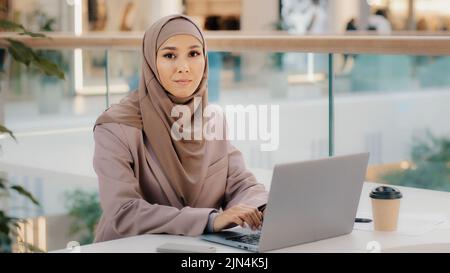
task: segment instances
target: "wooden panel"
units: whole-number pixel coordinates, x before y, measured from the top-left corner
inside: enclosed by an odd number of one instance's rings
[[[234,15],[239,16],[241,13],[241,0],[188,0],[186,4],[186,14],[192,16],[199,16],[216,15],[223,16],[230,15]]]
[[[221,34],[207,34],[208,51],[264,51],[328,53],[400,54],[423,55],[450,55],[450,36],[352,36],[348,35],[340,36],[297,36],[284,34],[276,35],[251,35],[246,33],[231,32],[225,35],[223,31]],[[78,37],[72,35],[56,34],[50,34],[52,39],[41,39],[19,36],[15,34],[1,33],[0,38],[0,46],[5,46],[6,41],[1,38],[14,37],[35,48],[87,48],[91,47],[100,48],[137,48],[141,47],[142,33],[126,34],[91,34]]]

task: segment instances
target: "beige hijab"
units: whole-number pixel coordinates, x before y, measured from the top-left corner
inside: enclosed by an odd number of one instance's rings
[[[194,105],[194,97],[202,97],[202,110],[207,104],[207,94],[208,64],[205,40],[199,27],[188,17],[181,15],[173,15],[162,18],[153,24],[145,33],[142,47],[144,59],[142,65],[142,74],[138,91],[129,95],[118,104],[112,106],[99,117],[95,125],[106,123],[119,123],[143,129],[144,138],[149,142],[164,173],[182,201],[183,205],[192,205],[198,196],[210,163],[206,160],[211,157],[207,156],[207,146],[205,140],[175,141],[171,136],[171,126],[178,118],[171,117],[171,112],[173,107],[180,104],[188,106],[192,111],[191,121],[195,115],[202,115],[199,105]],[[158,49],[168,38],[179,34],[188,34],[194,36],[202,43],[205,57],[205,68],[202,80],[194,93],[189,97],[181,99],[173,96],[162,87],[156,67],[156,58]],[[224,145],[218,141],[208,141],[210,145]],[[211,149],[221,151],[224,149]]]

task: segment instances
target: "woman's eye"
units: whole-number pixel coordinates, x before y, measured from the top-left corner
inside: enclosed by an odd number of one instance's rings
[[[171,53],[168,53],[164,55],[162,56],[169,59],[173,59],[175,56],[175,55]]]
[[[197,51],[191,51],[190,54],[190,56],[195,57],[200,55],[201,54]]]

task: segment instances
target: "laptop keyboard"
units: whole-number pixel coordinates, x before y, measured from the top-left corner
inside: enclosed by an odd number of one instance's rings
[[[225,239],[233,241],[240,242],[252,245],[258,245],[260,238],[260,233],[255,234],[241,235],[240,235],[228,237]]]

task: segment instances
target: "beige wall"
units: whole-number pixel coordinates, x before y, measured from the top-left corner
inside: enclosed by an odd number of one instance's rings
[[[336,33],[344,33],[346,24],[351,18],[358,18],[360,11],[360,0],[340,0],[338,1],[332,0],[328,2],[330,2],[329,15],[330,20],[329,21],[329,27],[331,32]]]
[[[139,0],[135,2],[137,2],[140,10],[141,11],[136,13],[136,17],[135,28],[137,30],[143,30],[147,29],[150,25],[160,18],[171,14],[182,13],[182,0],[154,0],[150,1],[146,0]]]
[[[241,25],[241,29],[245,31],[250,31],[269,30],[273,24],[277,22],[279,13],[278,0],[243,0],[242,2]]]
[[[239,16],[241,13],[241,2],[247,0],[225,0],[227,1],[219,0],[187,0],[186,3],[187,9],[186,14],[193,16],[199,16],[206,17],[204,16],[215,14],[224,16],[229,15],[234,15]]]
[[[149,27],[154,22],[158,19],[169,14],[180,13],[182,12],[182,0],[134,0],[134,11],[130,14],[132,29],[134,31],[142,31]],[[108,21],[106,27],[106,31],[119,31],[122,18],[126,5],[129,1],[116,0],[112,1],[107,1],[107,7]],[[87,22],[87,18],[86,20],[83,22]]]
[[[279,10],[278,0],[242,0],[241,29],[243,31],[255,32],[273,30],[273,24],[278,21]],[[251,53],[246,52],[246,53],[241,54],[242,60],[242,73],[245,75],[257,75],[261,73],[264,68],[265,70],[266,53],[259,52]]]

